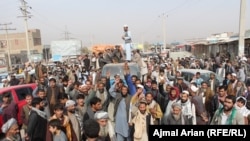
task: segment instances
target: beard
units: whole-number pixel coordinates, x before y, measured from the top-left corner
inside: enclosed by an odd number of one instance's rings
[[[20,141],[21,139],[20,135],[18,134],[16,134],[9,137],[12,141]]]
[[[185,99],[181,99],[181,103],[185,103],[189,100],[188,99],[184,100]]]
[[[207,92],[205,91],[207,90],[202,88],[202,92]]]
[[[101,93],[104,93],[104,89],[99,89],[100,94]]]
[[[236,81],[233,79],[229,80],[233,83]]]
[[[181,118],[181,114],[180,113],[178,114],[173,114],[173,117],[176,121],[180,119]]]
[[[143,116],[146,112],[146,110],[140,110],[140,112]]]
[[[153,87],[151,87],[153,88],[150,90],[155,91],[158,89]]]
[[[226,111],[227,112],[232,110],[233,109],[233,105],[232,107],[225,106],[224,104],[224,111]]]
[[[104,137],[106,137],[108,134],[108,130],[109,132],[107,124],[106,126],[100,126],[100,129],[99,136]]]
[[[121,94],[123,98],[126,98],[127,96],[127,94],[122,94],[124,93]]]
[[[75,109],[71,109],[73,110],[68,110],[68,112],[73,113],[75,113]]]
[[[40,111],[44,111],[45,108],[44,107],[40,107],[39,109]]]

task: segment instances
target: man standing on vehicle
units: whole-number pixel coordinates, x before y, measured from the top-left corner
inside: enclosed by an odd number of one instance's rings
[[[132,41],[131,37],[131,33],[132,32],[128,31],[128,25],[124,25],[124,36],[123,34],[122,38],[125,42],[124,47],[126,54],[126,59],[127,61],[131,61],[131,45]]]

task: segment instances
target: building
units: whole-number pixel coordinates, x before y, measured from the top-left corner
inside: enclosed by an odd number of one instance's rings
[[[205,39],[201,39],[194,41],[190,42],[184,45],[190,45],[192,54],[199,58],[208,57],[215,57],[217,53],[220,53],[221,56],[225,56],[230,53],[230,57],[235,58],[237,55],[238,57],[238,49],[239,35],[236,33],[228,32],[224,32],[226,33],[213,34]],[[246,30],[245,35],[245,56],[250,56],[250,30]]]
[[[9,46],[11,61],[12,64],[18,64],[26,62],[28,60],[27,57],[27,49],[26,36],[25,32],[21,33],[9,33],[8,36]],[[40,30],[38,29],[29,29],[28,32],[29,42],[30,54],[42,54],[43,50],[43,47],[41,41],[41,37]],[[4,53],[7,58],[8,51],[8,48],[7,43],[6,34],[0,34],[0,53]]]

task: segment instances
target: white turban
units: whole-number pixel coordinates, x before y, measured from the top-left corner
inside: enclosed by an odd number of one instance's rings
[[[108,113],[104,111],[97,111],[94,116],[94,119],[98,120],[99,119],[109,119]]]
[[[13,125],[17,124],[17,123],[16,119],[12,118],[8,120],[2,127],[3,128],[1,128],[3,133],[6,133]]]

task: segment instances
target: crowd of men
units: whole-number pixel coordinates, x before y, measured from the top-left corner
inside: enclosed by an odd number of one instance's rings
[[[222,57],[219,53],[215,58],[201,59],[197,59],[189,57],[181,58],[174,60],[170,58],[161,58],[157,60],[148,57],[145,63],[140,55],[140,51],[134,49],[131,61],[124,61],[121,56],[106,57],[111,52],[108,49],[107,52],[96,55],[90,58],[86,55],[81,59],[79,64],[67,65],[63,63],[51,68],[47,67],[41,63],[37,63],[35,67],[35,78],[37,86],[32,93],[27,93],[25,98],[26,102],[20,113],[22,124],[18,125],[17,121],[18,115],[15,104],[10,98],[10,94],[3,94],[2,98],[3,102],[0,109],[3,116],[3,122],[2,131],[5,135],[5,141],[15,141],[20,140],[20,133],[25,140],[34,141],[81,141],[85,140],[122,141],[148,141],[148,129],[149,125],[250,125],[250,85],[248,82],[250,59],[246,57],[236,58],[231,58],[230,56]],[[111,78],[111,74],[107,72],[106,76],[101,76],[102,67],[108,63],[123,63],[123,74],[116,74]],[[130,73],[129,62],[136,62],[141,69],[146,66],[148,71],[141,77]],[[180,70],[184,68],[193,69],[197,71],[190,83],[186,84]],[[200,69],[205,69],[213,71],[208,81],[204,81],[199,72]],[[219,83],[215,76],[215,74],[224,78],[223,84]],[[13,85],[23,85],[18,82]],[[111,79],[114,79],[114,83],[110,83]],[[117,54],[111,51],[113,55]]]

